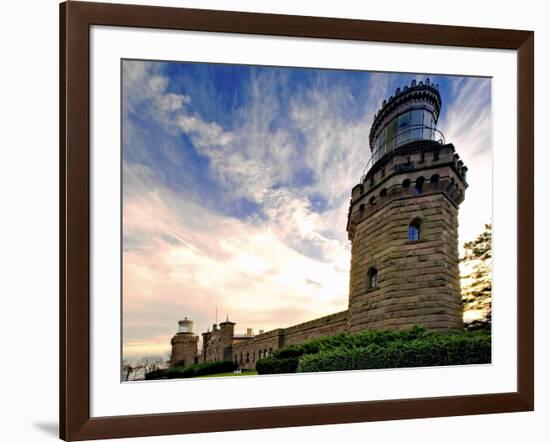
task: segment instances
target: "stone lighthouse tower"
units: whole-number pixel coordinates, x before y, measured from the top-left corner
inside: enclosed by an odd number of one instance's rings
[[[442,103],[438,85],[432,85],[429,79],[396,90],[374,116],[369,137],[371,156],[359,184],[352,189],[347,228],[352,247],[348,320],[349,332],[367,329],[402,329],[417,324],[430,329],[457,329],[463,327],[458,262],[458,209],[465,196],[467,168],[460,159],[452,144],[445,142],[443,135],[436,128]]]
[[[193,326],[193,322],[186,317],[182,320],[178,321],[178,332],[172,337],[171,342],[172,348],[170,362],[170,366],[173,367],[185,365],[190,365],[196,363],[198,359],[198,345],[199,337],[194,335],[192,330]]]

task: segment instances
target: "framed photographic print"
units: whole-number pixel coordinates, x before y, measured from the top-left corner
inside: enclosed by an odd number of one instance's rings
[[[60,5],[61,115],[60,435],[65,441],[533,410],[533,32],[99,3],[69,2]]]

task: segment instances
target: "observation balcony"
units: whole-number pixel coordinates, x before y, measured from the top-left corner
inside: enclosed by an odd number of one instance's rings
[[[363,171],[360,181],[362,183],[366,178],[369,172],[377,162],[390,153],[397,154],[406,154],[406,149],[400,148],[412,142],[416,151],[420,141],[424,141],[430,144],[434,142],[444,145],[445,141],[444,134],[433,125],[417,124],[409,125],[397,130],[395,134],[382,143],[378,143],[378,147],[373,151]]]

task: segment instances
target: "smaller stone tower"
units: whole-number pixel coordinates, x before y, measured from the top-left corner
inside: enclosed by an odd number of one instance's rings
[[[170,366],[175,367],[185,365],[190,365],[198,362],[198,345],[199,337],[194,335],[192,330],[193,326],[193,322],[186,317],[178,322],[178,331],[171,340],[172,349],[170,361]]]
[[[227,318],[226,321],[220,323],[220,339],[222,346],[223,357],[222,355],[223,360],[232,361],[233,345],[234,331],[235,323],[228,320]]]

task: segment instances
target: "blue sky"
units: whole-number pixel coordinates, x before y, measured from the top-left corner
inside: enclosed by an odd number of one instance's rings
[[[124,351],[126,357],[155,353],[166,353],[178,319],[186,315],[194,319],[196,331],[200,333],[213,323],[216,304],[221,315],[237,322],[237,332],[251,326],[255,330],[286,326],[347,308],[348,275],[350,246],[345,229],[350,190],[358,181],[369,156],[368,135],[374,112],[398,88],[429,76],[295,68],[133,61],[123,62],[123,179]],[[461,243],[474,237],[491,216],[491,85],[488,79],[436,76],[428,77],[439,85],[444,105],[438,126],[468,165],[470,187],[460,213]]]

